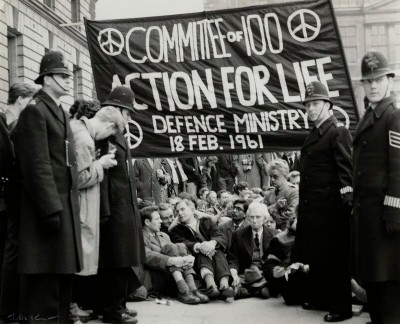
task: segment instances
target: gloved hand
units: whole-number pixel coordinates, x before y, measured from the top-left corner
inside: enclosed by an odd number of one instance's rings
[[[59,231],[60,227],[61,220],[61,212],[57,212],[44,217],[42,217],[41,220],[41,225],[42,229],[46,232],[51,233]]]
[[[392,235],[398,233],[400,233],[400,223],[395,222],[387,220],[386,219],[385,224],[386,230],[388,234]]]

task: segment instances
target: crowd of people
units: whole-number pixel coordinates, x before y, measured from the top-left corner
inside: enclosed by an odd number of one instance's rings
[[[176,298],[182,303],[194,305],[220,299],[232,303],[239,299],[255,297],[264,299],[281,296],[287,305],[300,305],[307,310],[322,309],[328,312],[324,317],[325,322],[338,322],[352,317],[352,302],[365,303],[374,324],[399,324],[400,280],[400,113],[391,94],[394,73],[381,53],[372,50],[364,56],[361,67],[367,108],[353,139],[349,131],[338,123],[330,111],[333,105],[325,85],[316,80],[307,85],[303,104],[314,126],[299,152],[256,153],[195,157],[133,159],[123,132],[131,118],[135,118],[134,93],[130,88],[119,86],[112,90],[107,100],[101,103],[77,100],[67,113],[60,104],[60,98],[68,93],[71,74],[61,52],[49,51],[42,59],[36,83],[42,86],[39,91],[27,84],[15,84],[9,89],[9,108],[1,115],[0,252],[1,265],[0,314],[2,322],[55,323],[83,323],[99,317],[106,323],[138,323],[138,313],[125,305],[128,300],[145,300],[149,295]]]

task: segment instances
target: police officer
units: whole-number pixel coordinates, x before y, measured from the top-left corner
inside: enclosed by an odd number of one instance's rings
[[[128,290],[132,291],[140,286],[132,267],[139,267],[143,265],[145,258],[143,234],[140,216],[137,205],[135,177],[133,171],[130,149],[126,140],[122,133],[117,133],[114,139],[109,139],[116,147],[115,158],[118,164],[114,167],[105,171],[103,180],[101,184],[101,221],[100,236],[99,269],[103,298],[103,322],[122,323],[137,323],[136,312],[125,307],[125,302],[128,296]],[[126,123],[131,119],[131,113],[135,112],[133,108],[134,94],[130,88],[119,86],[112,90],[108,98],[101,106],[112,106],[120,109]]]
[[[61,106],[60,98],[69,93],[71,73],[61,52],[51,51],[43,56],[40,65],[40,74],[34,83],[41,84],[42,88],[21,114],[12,137],[15,147],[18,171],[23,188],[21,202],[18,255],[18,271],[22,274],[20,304],[22,319],[28,322],[42,321],[48,323],[67,323],[68,321],[72,274],[79,272],[82,267],[82,256],[77,179],[77,168],[75,158],[73,139],[68,116]]]
[[[374,324],[386,323],[400,323],[400,173],[400,110],[396,108],[396,101],[389,95],[393,85],[394,72],[390,68],[386,59],[380,52],[370,51],[363,57],[361,65],[362,81],[365,93],[366,112],[359,124],[354,137],[354,150],[353,154],[354,168],[354,240],[354,265],[355,275],[365,285],[371,319]]]
[[[301,150],[298,220],[294,254],[295,260],[310,265],[310,285],[303,308],[308,309],[326,309],[330,312],[323,319],[328,322],[337,322],[352,317],[350,276],[349,267],[350,233],[350,216],[352,197],[351,135],[345,127],[337,125],[337,121],[330,111],[333,105],[326,88],[321,82],[315,81],[307,85],[304,103],[309,119],[314,123],[314,127],[306,139]]]

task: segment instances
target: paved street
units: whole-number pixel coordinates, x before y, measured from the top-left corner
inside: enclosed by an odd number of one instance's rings
[[[171,306],[159,305],[154,301],[150,301],[135,303],[128,303],[128,307],[138,310],[139,315],[139,324],[275,324],[279,323],[286,324],[310,324],[325,323],[322,316],[327,312],[311,311],[306,311],[299,307],[289,307],[283,304],[282,300],[273,298],[268,300],[264,300],[253,298],[236,301],[232,304],[221,301],[217,301],[207,304],[191,306],[183,304],[174,300]],[[363,313],[359,316],[356,316],[349,320],[341,322],[347,324],[364,324],[369,321],[369,317],[367,313]]]

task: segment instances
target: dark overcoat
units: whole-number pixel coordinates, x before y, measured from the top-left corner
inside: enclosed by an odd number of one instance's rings
[[[137,204],[136,189],[129,147],[123,135],[119,133],[115,137],[115,142],[116,150],[115,157],[117,165],[105,171],[104,178],[101,184],[101,201],[100,212],[101,216],[100,237],[99,268],[124,268],[136,266],[141,266],[145,260],[145,254],[142,228]]]
[[[53,99],[41,89],[22,113],[12,135],[16,153],[18,172],[23,184],[21,206],[18,259],[19,263],[19,272],[28,274],[49,273],[69,274],[79,272],[82,268],[82,252],[80,226],[77,178],[78,176],[75,155],[73,135],[69,125],[69,118],[62,108],[57,106]],[[59,230],[52,232],[44,231],[41,219],[54,213],[61,213]]]
[[[157,205],[162,201],[161,192],[161,187],[160,183],[157,178],[157,170],[162,169],[161,160],[157,158],[153,160],[153,169],[147,159],[143,158],[144,159],[136,159],[134,166],[134,173],[136,181],[137,192],[137,196],[142,199],[150,197],[154,198],[156,205]]]
[[[350,240],[350,211],[345,206],[345,202],[352,199],[352,183],[351,136],[348,130],[342,126],[338,126],[335,118],[331,116],[318,128],[314,128],[306,139],[301,150],[300,169],[301,180],[299,190],[299,203],[295,250],[294,256],[296,260],[308,264],[328,265],[335,264],[342,264],[347,266],[349,262]]]
[[[353,153],[354,169],[354,226],[353,257],[354,275],[361,280],[375,281],[400,280],[400,234],[389,235],[386,231],[384,221],[389,220],[400,223],[400,110],[396,108],[395,100],[391,98],[385,98],[371,113],[364,116],[357,129],[354,138],[354,149]]]

